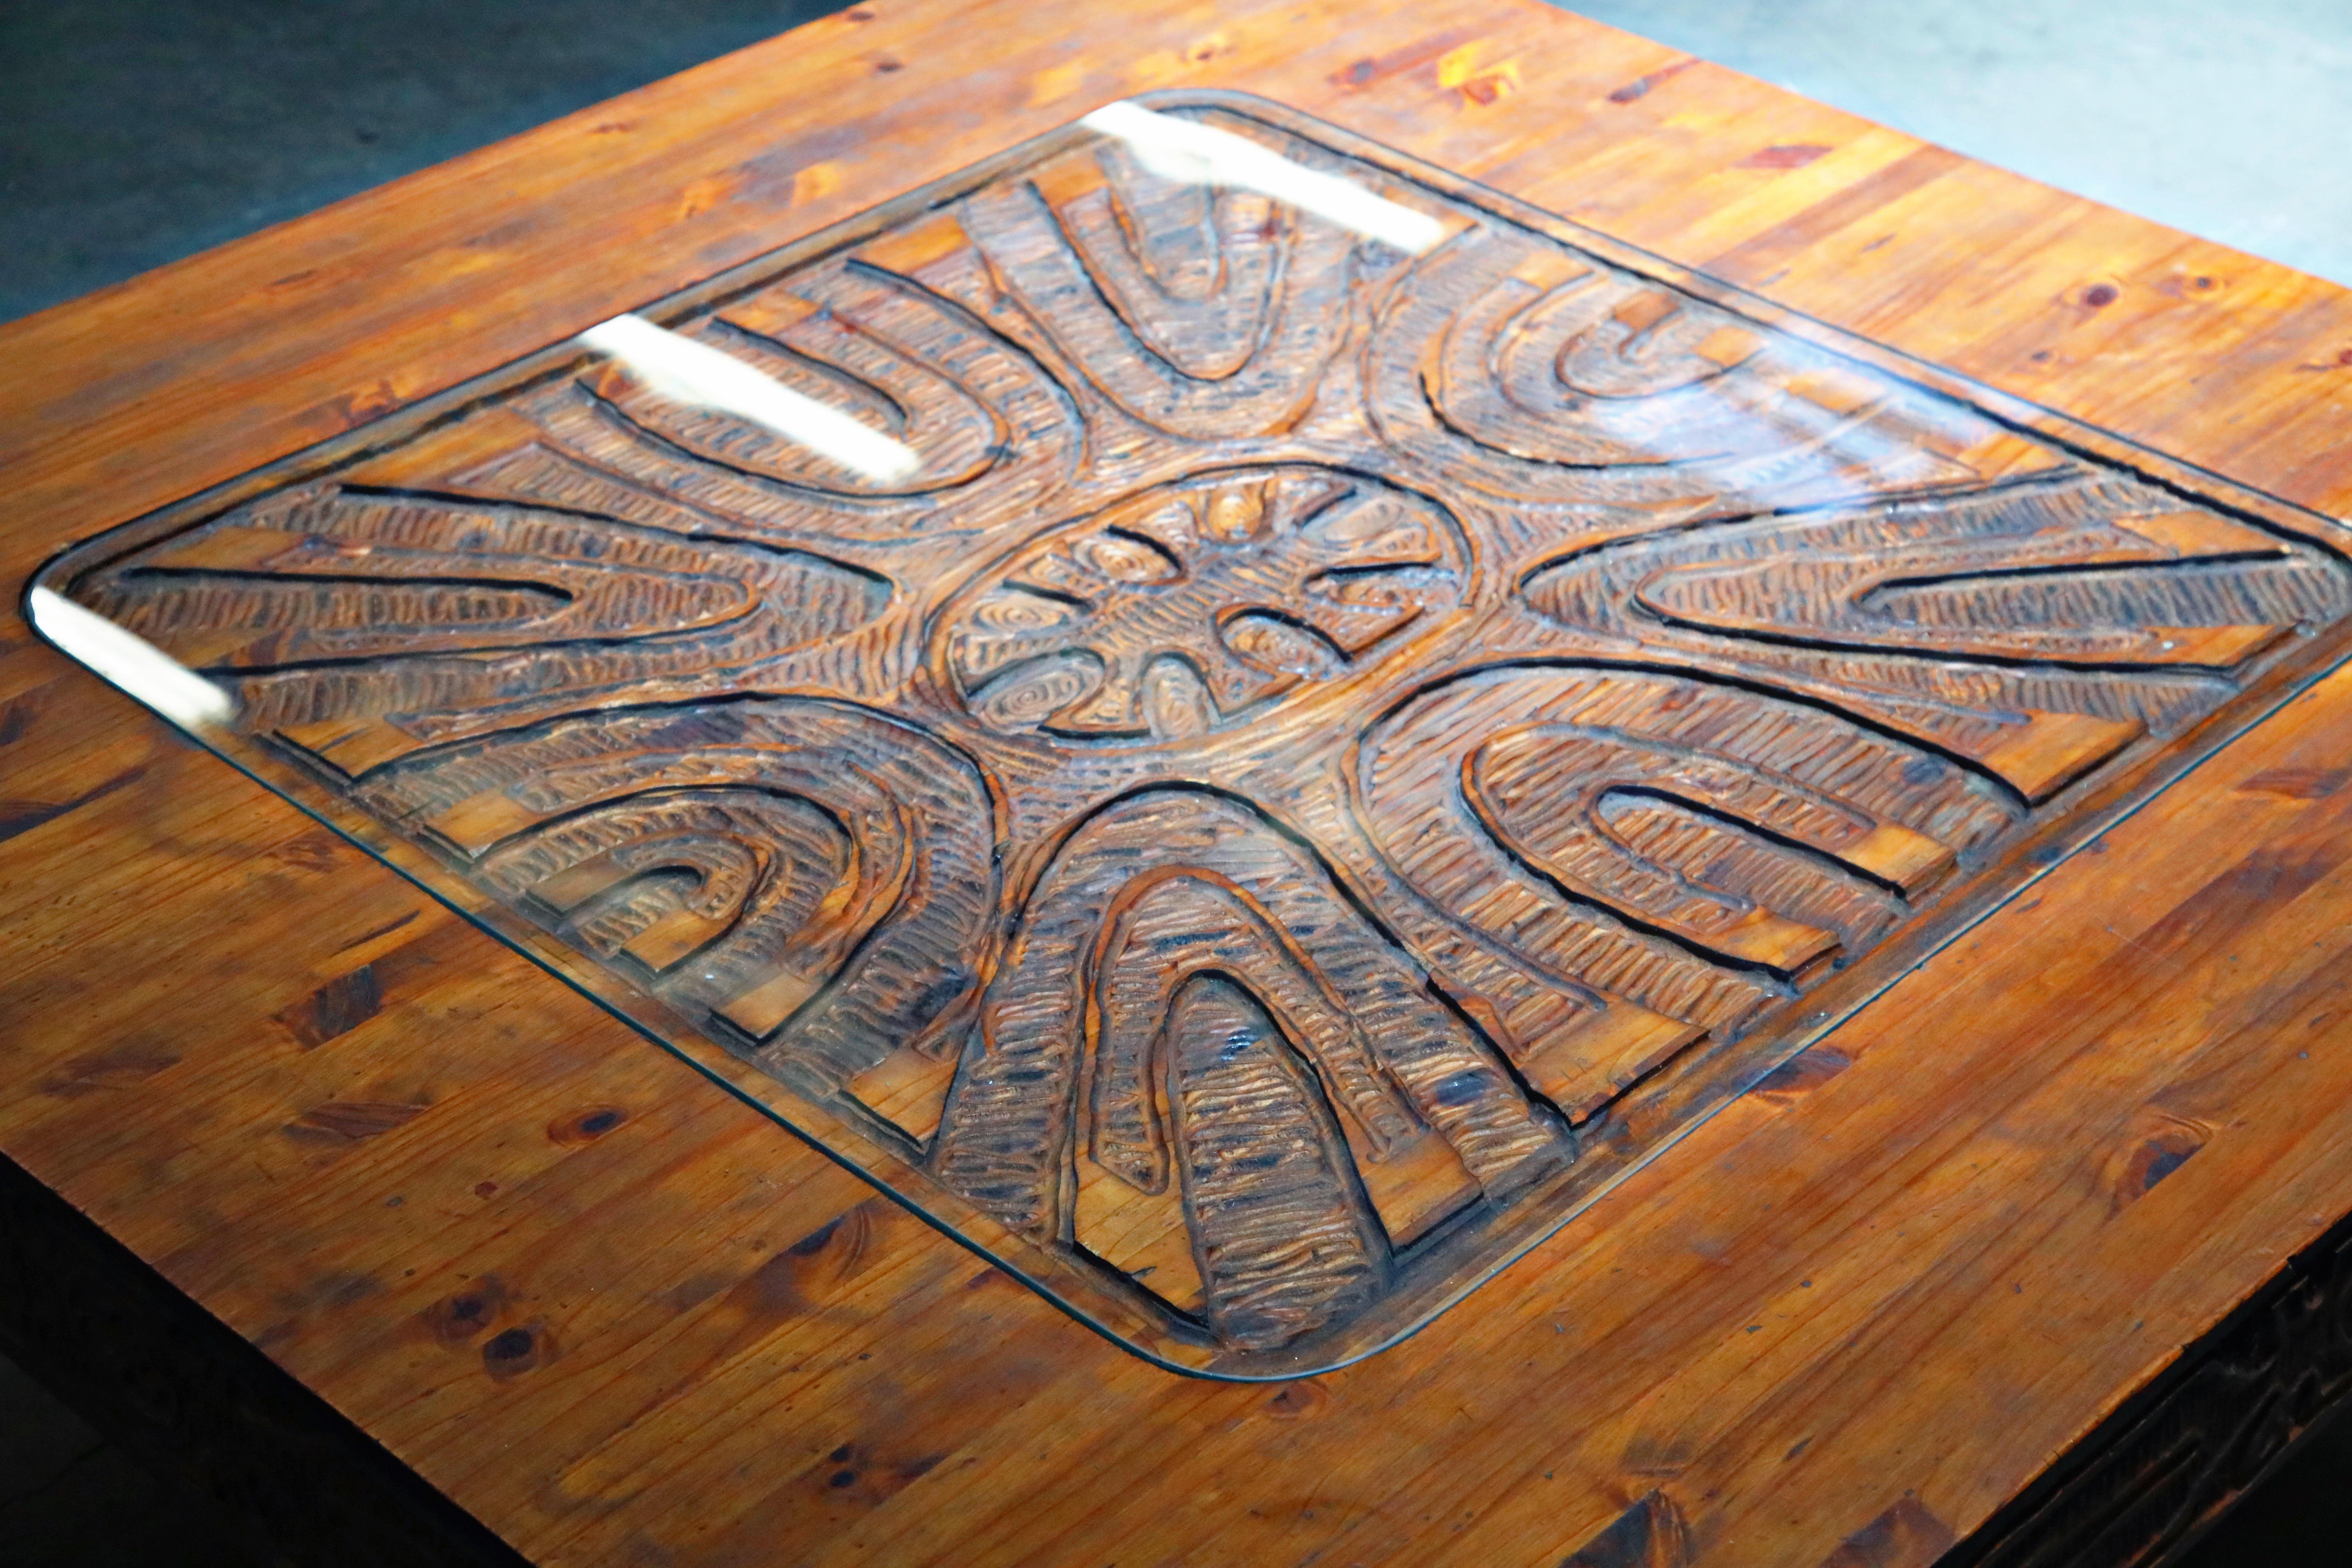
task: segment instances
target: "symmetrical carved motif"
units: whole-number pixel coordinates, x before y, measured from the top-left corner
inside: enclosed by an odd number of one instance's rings
[[[1225,104],[1188,110],[1441,218],[1450,237],[1415,259],[1258,196],[1169,183],[1077,132],[665,319],[909,444],[920,470],[881,485],[737,418],[665,402],[614,364],[582,359],[509,377],[440,417],[236,500],[86,547],[51,574],[57,584],[233,688],[256,742],[296,759],[352,804],[1003,1223],[1217,1366],[1366,1349],[1562,1213],[1587,1172],[1623,1163],[1746,1071],[1735,1046],[1790,1038],[1798,1001],[1895,935],[1980,905],[2028,840],[2132,786],[2152,759],[2352,610],[2352,581],[2326,524],[2227,507],[2082,453],[1542,231]]]
[[[1034,729],[1070,738],[1189,740],[1255,713],[1301,684],[1324,682],[1385,655],[1406,627],[1459,606],[1461,569],[1449,520],[1431,502],[1371,479],[1318,468],[1233,470],[1145,491],[1031,546],[985,576],[975,598],[950,613],[947,652],[960,691],[973,712],[995,729]]]

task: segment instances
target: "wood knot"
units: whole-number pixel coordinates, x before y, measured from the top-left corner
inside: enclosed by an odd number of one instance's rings
[[[496,1277],[486,1275],[425,1310],[421,1317],[436,1340],[451,1347],[469,1342],[488,1329],[498,1318],[509,1300],[507,1289]]]
[[[1279,1419],[1291,1420],[1315,1417],[1322,1414],[1328,1405],[1329,1396],[1320,1384],[1310,1379],[1284,1385],[1264,1401],[1263,1407],[1268,1414]]]
[[[2151,1128],[2145,1124],[2125,1144],[2118,1156],[2110,1162],[2114,1169],[2110,1215],[2138,1200],[2174,1173],[2203,1147],[2208,1132],[2196,1124],[2167,1119]]]
[[[495,1378],[506,1380],[536,1369],[552,1358],[552,1342],[543,1325],[534,1322],[500,1331],[485,1342],[481,1351],[485,1369]]]
[[[621,1107],[602,1105],[581,1110],[555,1119],[547,1127],[547,1136],[557,1144],[569,1147],[585,1144],[617,1128],[628,1119],[628,1112]]]

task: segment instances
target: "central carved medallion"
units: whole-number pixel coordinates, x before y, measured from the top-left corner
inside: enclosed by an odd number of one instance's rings
[[[1265,713],[1284,697],[1363,672],[1396,652],[1401,634],[1448,616],[1462,603],[1461,556],[1451,521],[1433,501],[1374,479],[1307,465],[1221,472],[1147,490],[1034,542],[984,575],[970,598],[948,612],[945,649],[960,692],[975,715],[993,728],[1085,740],[1186,740]]]
[[[1181,109],[1439,220],[1444,241],[1412,258],[1253,194],[1170,183],[1076,128],[651,311],[671,326],[904,441],[920,470],[881,483],[725,414],[668,403],[618,367],[563,349],[73,552],[46,579],[235,690],[241,760],[411,863],[656,1030],[1121,1340],[1175,1366],[1274,1377],[1339,1363],[1411,1330],[1762,1073],[2340,645],[2352,595],[2343,527],[1808,329],[1801,334],[1630,252],[1261,103],[1219,98]]]

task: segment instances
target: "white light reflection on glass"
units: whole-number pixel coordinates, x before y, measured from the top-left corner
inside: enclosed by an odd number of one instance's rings
[[[792,389],[762,371],[712,346],[632,315],[623,315],[578,334],[578,342],[619,362],[650,394],[671,402],[735,415],[750,420],[879,483],[906,479],[919,468],[920,458],[911,447],[837,409]]]
[[[1302,165],[1250,139],[1181,118],[1154,112],[1129,102],[1117,100],[1085,116],[1081,122],[1097,132],[1123,142],[1149,172],[1165,179],[1251,191],[1300,209],[1413,256],[1429,251],[1445,237],[1439,219],[1379,195],[1349,180]]]

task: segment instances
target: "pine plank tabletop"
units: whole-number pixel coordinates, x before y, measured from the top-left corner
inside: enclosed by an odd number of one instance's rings
[[[854,9],[249,238],[0,329],[0,565],[118,618],[239,693],[243,729],[197,744],[63,657],[11,609],[0,669],[0,1156],[222,1331],[229,1386],[282,1376],[482,1528],[437,1546],[551,1563],[1854,1563],[2156,1562],[2264,1468],[2352,1377],[2334,1247],[2352,1202],[2351,880],[2352,294],[2048,188],[1536,3],[903,4]],[[862,406],[942,476],[885,489],[662,399],[571,340],[636,311]],[[1072,122],[1137,96],[1435,218],[1425,256],[1165,179]],[[55,1285],[11,1331],[94,1354]],[[268,1512],[341,1484],[331,1444]],[[223,1450],[279,1451],[222,1415]],[[21,1226],[12,1272],[49,1268]]]

